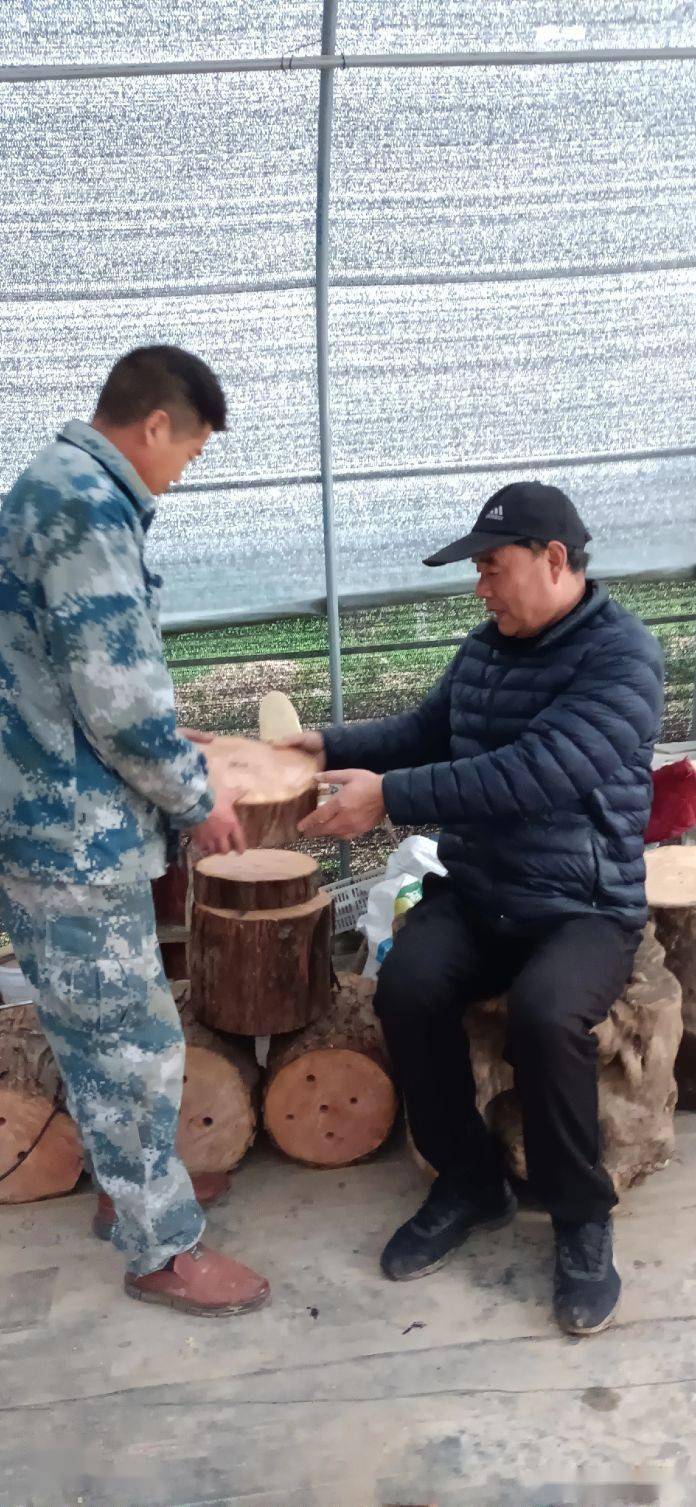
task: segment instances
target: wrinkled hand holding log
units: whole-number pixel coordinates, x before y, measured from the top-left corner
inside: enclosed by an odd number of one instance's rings
[[[320,786],[337,785],[342,788],[321,803],[316,810],[298,824],[298,831],[305,837],[324,837],[333,836],[346,839],[359,836],[371,830],[385,819],[386,813],[382,788],[382,777],[365,770],[325,771],[325,751],[322,733],[306,732],[279,741],[278,746],[298,748],[314,756],[323,772],[316,779]]]
[[[386,815],[383,793],[383,781],[381,776],[365,770],[350,770],[328,771],[317,777],[318,783],[340,786],[338,792],[333,794],[310,815],[298,824],[298,829],[304,837],[333,836],[346,839],[359,836],[380,824]]]

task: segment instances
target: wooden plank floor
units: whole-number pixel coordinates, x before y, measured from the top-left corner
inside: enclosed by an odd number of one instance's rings
[[[549,1317],[551,1245],[549,1221],[529,1210],[502,1233],[477,1235],[444,1271],[419,1282],[390,1285],[378,1273],[382,1243],[422,1197],[422,1179],[398,1142],[371,1164],[332,1174],[299,1169],[259,1146],[241,1168],[228,1201],[211,1213],[210,1236],[267,1273],[273,1282],[273,1306],[241,1320],[204,1321],[133,1303],[121,1292],[121,1258],[89,1236],[90,1193],[47,1204],[0,1209],[0,1507],[177,1507],[181,1504],[231,1504],[235,1507],[379,1507],[436,1503],[438,1507],[574,1507],[694,1506],[696,1502],[696,1116],[679,1116],[677,1156],[669,1168],[626,1197],[617,1220],[617,1248],[626,1290],[618,1326],[590,1341],[561,1337]]]

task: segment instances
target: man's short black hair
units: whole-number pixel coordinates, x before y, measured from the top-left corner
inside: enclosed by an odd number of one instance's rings
[[[567,546],[567,565],[571,572],[575,574],[585,573],[589,563],[589,552],[580,545]],[[517,541],[519,546],[530,550],[536,555],[542,554],[549,546],[544,542],[531,539]]]
[[[192,418],[199,425],[209,425],[214,432],[223,432],[226,427],[226,401],[220,382],[209,366],[200,358],[176,346],[152,345],[138,348],[123,356],[112,369],[99,396],[95,417],[119,427],[141,421],[157,409],[162,409],[171,415],[174,428],[185,429],[191,426]]]

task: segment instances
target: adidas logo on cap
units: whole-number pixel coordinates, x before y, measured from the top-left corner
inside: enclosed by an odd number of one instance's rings
[[[488,511],[485,515],[486,519],[490,519],[498,521],[504,521],[504,515],[502,505],[497,505]]]

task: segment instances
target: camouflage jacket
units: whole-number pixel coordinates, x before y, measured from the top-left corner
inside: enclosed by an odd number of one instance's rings
[[[163,872],[167,829],[189,827],[203,820],[212,807],[204,759],[194,746],[176,733],[172,683],[164,660],[158,621],[159,580],[144,565],[144,539],[155,511],[151,494],[122,453],[88,424],[72,421],[19,478],[0,510],[0,875],[101,884],[129,882]]]

